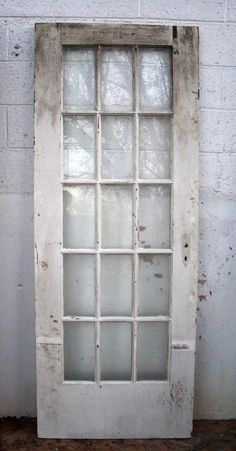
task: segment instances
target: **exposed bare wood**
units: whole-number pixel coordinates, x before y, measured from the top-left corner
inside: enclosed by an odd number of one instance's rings
[[[172,300],[172,310],[171,339],[173,343],[184,343],[189,341],[195,344],[196,324],[196,312],[198,251],[198,88],[198,29],[194,27],[177,27],[173,44],[173,106],[174,110],[173,127],[173,178],[174,182],[173,189],[173,257]],[[187,422],[186,426],[191,430],[194,386],[194,347],[192,346],[187,350],[183,348],[177,348],[173,346],[171,352],[170,380],[175,389],[172,394],[176,401],[174,406],[188,409]],[[184,399],[178,401],[178,390],[184,383],[186,396]],[[187,261],[182,257],[188,248]],[[187,241],[182,238],[188,237]]]
[[[35,96],[35,148],[34,171],[35,176],[34,184],[35,220],[35,245],[37,253],[35,272],[37,321],[36,322],[36,335],[48,337],[62,334],[61,325],[61,307],[60,303],[61,293],[61,256],[60,252],[61,246],[61,178],[60,174],[61,170],[61,76],[61,54],[60,27],[56,24],[37,24],[36,29]],[[58,322],[53,324],[53,320]]]
[[[62,45],[95,45],[99,44],[104,45],[140,45],[157,46],[172,46],[172,27],[159,26],[153,25],[120,25],[98,24],[62,24]]]

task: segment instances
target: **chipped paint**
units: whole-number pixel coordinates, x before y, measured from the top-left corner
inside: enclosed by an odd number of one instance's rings
[[[179,350],[188,350],[189,348],[190,347],[186,344],[174,344],[170,347],[172,347],[172,349]]]
[[[139,231],[141,231],[141,232],[146,230],[146,227],[142,225],[139,226]]]
[[[141,259],[145,262],[147,262],[153,264],[153,256],[150,254],[142,254],[140,255],[140,259]]]

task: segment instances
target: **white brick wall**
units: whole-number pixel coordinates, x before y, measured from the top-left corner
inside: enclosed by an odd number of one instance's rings
[[[8,127],[7,146],[10,148],[16,148],[20,147],[24,148],[33,147],[33,105],[13,105],[8,107],[8,113],[7,117]]]
[[[192,25],[200,26],[200,85],[201,91],[200,108],[200,191],[199,292],[197,341],[195,418],[236,418],[236,330],[235,326],[236,308],[235,296],[236,288],[236,131],[236,0],[230,0],[20,0],[0,0],[0,211],[0,275],[1,299],[0,328],[1,332],[0,351],[0,415],[35,415],[34,296],[33,283],[33,94],[34,22],[56,21],[73,22],[100,21]]]

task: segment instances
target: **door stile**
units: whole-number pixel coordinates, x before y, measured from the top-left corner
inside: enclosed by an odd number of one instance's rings
[[[58,405],[58,396],[57,387],[61,385],[62,375],[62,355],[63,341],[61,300],[62,296],[61,273],[61,156],[61,74],[62,70],[61,27],[57,24],[36,24],[35,92],[36,101],[35,106],[35,147],[34,170],[34,201],[35,207],[34,220],[35,227],[34,231],[35,237],[35,293],[36,305],[37,387],[37,417],[39,429],[45,420],[45,414],[54,415]]]
[[[186,425],[183,421],[184,415],[178,415],[181,430],[192,430],[192,417],[194,385],[195,338],[196,330],[197,271],[198,263],[198,132],[198,117],[197,113],[198,105],[198,29],[194,27],[174,27],[173,52],[173,106],[174,110],[173,125],[173,240],[172,312],[171,337],[171,365],[170,382],[177,417],[178,411],[189,409]]]
[[[41,337],[62,338],[61,319],[61,282],[61,222],[61,48],[60,25],[38,24],[36,28],[36,51],[35,74],[35,93],[37,100],[35,107],[35,176],[34,180],[35,222],[36,296],[36,335],[39,343]]]

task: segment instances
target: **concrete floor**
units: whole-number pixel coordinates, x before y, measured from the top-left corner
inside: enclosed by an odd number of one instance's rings
[[[207,450],[218,451],[236,451],[236,420],[226,421],[195,421],[193,438],[184,440],[97,440],[60,440],[38,439],[36,429],[36,419],[20,418],[22,419],[10,418],[0,419],[0,451],[21,451],[36,450],[45,451],[49,450],[58,451],[129,451],[133,450],[146,451],[152,451],[157,450],[162,451],[175,450],[173,451],[194,450],[199,450],[203,451]]]

